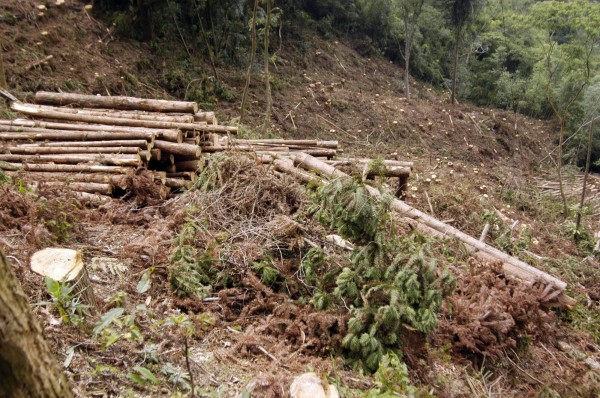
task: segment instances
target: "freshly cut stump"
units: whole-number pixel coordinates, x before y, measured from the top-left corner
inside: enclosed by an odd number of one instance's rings
[[[97,313],[97,306],[94,293],[89,278],[88,274],[83,262],[81,253],[77,250],[58,248],[47,248],[33,254],[31,261],[31,270],[43,276],[48,277],[56,281],[64,282],[73,287],[73,294],[80,298],[83,303],[88,306],[92,314]]]

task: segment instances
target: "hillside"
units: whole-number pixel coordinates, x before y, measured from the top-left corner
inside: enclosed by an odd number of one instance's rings
[[[326,39],[307,31],[301,44],[297,38],[279,47],[272,62],[273,114],[269,127],[263,130],[265,99],[260,72],[253,75],[247,119],[240,126],[240,136],[339,140],[345,155],[415,161],[406,202],[478,238],[487,223],[491,224],[487,242],[567,282],[579,305],[573,310],[544,307],[539,286],[527,286],[507,279],[496,265],[480,262],[454,240],[427,240],[428,254],[455,275],[457,288],[444,304],[438,327],[429,337],[406,326],[403,361],[408,365],[407,380],[397,380],[396,395],[407,394],[414,385],[418,396],[464,397],[477,396],[597,396],[600,383],[600,278],[598,253],[592,253],[594,232],[599,231],[600,178],[591,177],[582,241],[572,240],[573,216],[561,214],[561,203],[555,192],[554,154],[558,125],[499,109],[477,107],[465,102],[450,106],[448,93],[414,80],[413,97],[407,101],[401,89],[402,69],[379,56],[363,57],[347,39]],[[82,326],[66,324],[52,305],[32,307],[77,396],[179,396],[188,394],[192,382],[203,396],[239,396],[253,389],[253,396],[286,396],[292,377],[311,369],[339,388],[343,396],[376,396],[383,394],[387,371],[398,373],[401,366],[387,363],[374,377],[346,364],[338,349],[345,334],[347,317],[334,308],[322,312],[311,305],[302,265],[310,248],[300,241],[322,242],[332,228],[317,222],[314,195],[287,176],[279,176],[235,154],[217,161],[199,177],[220,182],[208,189],[193,189],[164,201],[141,189],[96,208],[80,202],[67,190],[43,187],[37,195],[26,190],[17,182],[0,184],[0,246],[11,261],[31,304],[51,300],[43,281],[27,267],[34,251],[55,245],[83,250],[103,314],[112,308],[127,308],[124,317],[102,333],[91,332],[100,315]],[[159,40],[156,44],[142,43],[120,37],[79,0],[41,6],[34,1],[6,0],[0,8],[0,34],[9,90],[22,100],[39,90],[191,100],[215,111],[221,123],[237,125],[246,69],[217,64],[218,82],[211,74],[211,64],[179,41]],[[216,275],[209,300],[179,296],[173,286],[172,269],[188,257]],[[576,205],[580,191],[578,169],[565,169],[570,207]],[[326,265],[319,262],[320,272],[334,264],[351,265],[342,250],[328,248]],[[274,226],[289,219],[302,226],[280,236]],[[399,227],[410,239],[401,244],[421,246],[407,226]],[[269,285],[264,265],[270,261],[278,272]],[[145,379],[134,366],[152,369],[158,380]],[[187,375],[185,350],[190,352],[193,380]],[[140,294],[139,282],[148,274],[150,288]],[[1,118],[16,116],[0,105]]]

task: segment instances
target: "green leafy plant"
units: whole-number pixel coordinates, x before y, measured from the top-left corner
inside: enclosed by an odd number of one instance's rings
[[[127,373],[127,377],[142,386],[146,386],[159,383],[159,379],[153,374],[153,372],[146,368],[138,365],[133,367],[134,372]]]
[[[100,320],[96,324],[93,329],[93,336],[100,339],[104,349],[122,339],[139,342],[144,340],[144,339],[136,323],[137,316],[141,313],[145,313],[147,310],[145,304],[138,304],[130,313],[126,313],[124,308],[120,307],[113,308],[102,315]]]
[[[348,179],[339,179],[317,190],[313,198],[319,206],[317,217],[323,224],[335,229],[345,238],[353,240],[356,246],[350,258],[352,266],[341,269],[336,274],[333,298],[349,308],[348,334],[344,338],[342,343],[350,360],[361,362],[367,370],[375,372],[384,356],[401,350],[401,334],[405,326],[427,334],[436,328],[442,299],[454,289],[454,277],[445,269],[439,269],[427,239],[415,232],[403,237],[397,232],[391,215],[385,204],[377,202],[360,182]],[[318,305],[327,304],[326,293],[330,288],[317,280],[317,293],[313,297]]]
[[[270,256],[264,259],[255,263],[253,267],[259,275],[261,279],[261,281],[267,285],[273,285],[276,281],[280,274],[279,270],[273,266],[273,260]]]
[[[84,321],[84,317],[88,312],[88,307],[82,303],[79,297],[73,293],[73,291],[75,286],[64,281],[57,281],[49,277],[45,277],[45,283],[52,300],[38,303],[38,305],[54,306],[57,310],[62,320],[66,324],[70,324],[78,326],[82,326]]]

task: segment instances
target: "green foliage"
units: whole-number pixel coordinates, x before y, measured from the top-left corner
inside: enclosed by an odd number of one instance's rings
[[[45,282],[48,292],[53,300],[49,302],[40,302],[38,305],[54,306],[58,311],[62,321],[66,324],[71,325],[82,326],[84,322],[84,317],[87,313],[89,315],[88,307],[82,303],[80,297],[73,294],[75,284],[69,284],[64,281],[57,281],[49,277],[45,277]]]
[[[138,304],[135,308],[128,313],[121,307],[116,307],[111,309],[102,315],[100,319],[95,325],[93,329],[93,337],[101,340],[103,350],[122,339],[135,342],[142,342],[144,339],[136,323],[138,315],[147,313],[146,304]]]
[[[211,255],[211,250],[207,249],[202,255],[199,255],[194,243],[196,232],[199,227],[193,220],[189,219],[182,228],[175,241],[175,248],[171,257],[171,266],[169,270],[169,279],[174,292],[180,296],[192,295],[202,299],[213,293],[211,283],[212,277],[212,268],[214,261]]]
[[[277,280],[280,274],[279,270],[273,266],[273,259],[269,257],[255,263],[253,267],[259,275],[262,282],[267,285],[272,286]]]
[[[9,183],[12,181],[10,177],[3,173],[2,167],[2,163],[0,160],[0,184]]]
[[[181,390],[187,392],[191,391],[190,380],[189,373],[186,372],[181,368],[170,363],[167,363],[161,367],[161,373],[167,377],[169,383]]]
[[[159,383],[159,379],[148,369],[142,366],[137,365],[133,367],[134,372],[127,373],[127,377],[142,386],[146,386]]]
[[[368,194],[364,185],[354,180],[338,179],[318,190],[314,197],[320,208],[316,216],[322,223],[337,230],[344,238],[353,240],[356,246],[350,258],[352,266],[341,269],[335,279],[334,298],[350,307],[350,318],[348,322],[348,333],[343,340],[343,345],[350,360],[360,360],[367,370],[376,371],[382,358],[389,352],[395,352],[401,349],[400,342],[404,324],[426,334],[436,329],[442,299],[454,289],[454,279],[447,270],[439,270],[430,250],[428,241],[421,235],[414,233],[401,237],[395,230],[393,220],[388,209]],[[313,298],[313,302],[320,306],[327,301],[326,293],[330,287],[316,279],[318,292]]]

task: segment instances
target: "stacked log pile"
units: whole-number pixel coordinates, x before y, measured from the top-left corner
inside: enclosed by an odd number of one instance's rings
[[[258,163],[272,163],[275,159],[291,157],[303,152],[334,165],[348,165],[362,167],[363,180],[378,177],[398,178],[397,196],[401,197],[413,163],[388,160],[379,163],[377,170],[370,170],[372,159],[336,157],[342,152],[337,141],[266,139],[236,139],[237,128],[219,124],[214,112],[200,112],[196,102],[172,101],[126,97],[97,96],[65,93],[39,92],[35,93],[35,104],[21,102],[7,93],[1,92],[12,100],[10,108],[29,119],[0,120],[0,166],[9,176],[26,175],[29,180],[42,181],[46,184],[65,183],[75,191],[107,195],[126,189],[126,174],[142,169],[148,170],[157,183],[163,186],[163,196],[167,196],[171,190],[189,187],[195,181],[196,173],[214,153],[224,152],[248,154],[256,159]]]
[[[200,112],[195,102],[170,101],[127,97],[113,97],[60,93],[38,92],[35,96],[35,104],[23,103],[13,99],[10,109],[26,116],[30,119],[0,120],[0,166],[8,175],[17,175],[24,171],[29,179],[50,183],[57,182],[65,183],[75,191],[106,195],[111,195],[115,188],[124,188],[126,174],[139,169],[147,169],[158,183],[164,186],[163,192],[166,198],[170,190],[188,187],[194,181],[196,168],[191,169],[186,165],[192,162],[197,166],[202,152],[200,141],[218,141],[218,136],[236,135],[237,127],[219,125],[213,112]]]

